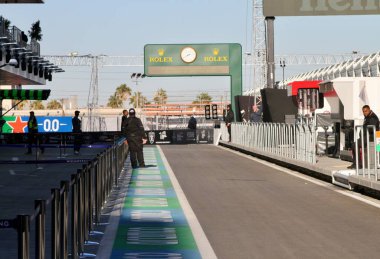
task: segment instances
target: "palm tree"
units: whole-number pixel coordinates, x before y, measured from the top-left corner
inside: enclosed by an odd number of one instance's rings
[[[14,101],[16,105],[17,102],[19,104],[15,107],[15,111],[16,109],[18,110],[22,110],[25,108],[23,107],[30,106],[29,102],[28,100],[24,100],[21,102],[20,102],[21,100],[16,100]]]
[[[125,84],[121,84],[120,86],[116,88],[115,94],[117,98],[121,100],[122,103],[127,100],[131,96],[132,90],[132,89]]]
[[[161,89],[158,89],[154,96],[153,101],[157,104],[161,104],[161,105],[166,103],[168,98],[167,95],[166,91],[164,89],[160,88]]]
[[[42,35],[42,30],[40,26],[40,22],[38,19],[36,22],[32,24],[31,29],[29,32],[28,30],[30,38],[33,40],[33,39],[37,41],[41,41],[42,39],[43,33]]]
[[[9,28],[11,24],[10,20],[9,20],[5,18],[3,18],[4,26],[5,30],[7,31]]]
[[[116,108],[121,108],[123,105],[123,103],[121,99],[119,98],[118,97],[116,93],[114,93],[114,94],[110,96],[108,100],[107,107]]]
[[[51,101],[47,103],[47,109],[61,109],[62,107],[62,105],[59,101],[55,100],[51,100]]]
[[[196,96],[196,99],[191,103],[196,104],[208,104],[212,102],[212,97],[207,93],[204,92],[200,93],[200,94]]]
[[[35,110],[40,110],[45,109],[44,105],[43,105],[41,100],[37,100],[30,103],[30,109]]]
[[[147,98],[143,96],[141,92],[134,92],[134,93],[130,98],[130,104],[131,104],[135,107],[137,108],[142,107],[146,102],[147,104]]]

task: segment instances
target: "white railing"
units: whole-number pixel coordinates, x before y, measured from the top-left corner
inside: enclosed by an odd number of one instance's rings
[[[316,133],[313,126],[278,123],[233,123],[231,130],[231,144],[237,144],[253,151],[258,151],[279,157],[315,164],[316,162]],[[223,141],[228,141],[228,133],[225,124],[221,124],[221,136]]]
[[[376,144],[378,144],[373,141],[376,139],[376,127],[372,125],[365,126],[355,126],[354,131],[354,136],[357,137],[355,144],[355,154],[356,174],[364,177],[371,178],[374,176],[376,180],[378,179],[379,157],[379,153],[376,148]]]

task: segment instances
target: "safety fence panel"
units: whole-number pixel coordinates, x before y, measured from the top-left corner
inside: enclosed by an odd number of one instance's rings
[[[378,181],[378,170],[380,166],[379,161],[380,154],[376,147],[376,127],[372,125],[364,126],[358,126],[360,125],[354,127],[355,145],[355,155],[356,175],[365,177],[370,179],[374,177]]]
[[[231,143],[246,147],[250,149],[275,155],[275,156],[285,158],[316,164],[316,133],[314,127],[310,125],[299,125],[279,123],[232,123],[231,130]],[[226,125],[222,124],[221,127],[221,139],[228,142],[229,136]]]

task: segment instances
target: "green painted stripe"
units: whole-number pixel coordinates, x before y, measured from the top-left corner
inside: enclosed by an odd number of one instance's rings
[[[38,100],[42,100],[43,98],[42,97],[42,93],[43,91],[42,90],[38,90],[38,98],[37,96]]]
[[[201,257],[191,229],[189,225],[171,181],[160,153],[156,147],[144,148],[146,154],[145,158],[149,157],[151,162],[146,164],[156,164],[158,168],[145,168],[133,170],[130,184],[128,188],[129,192],[124,202],[123,209],[112,251],[111,259],[116,258],[141,258],[138,256],[146,256],[143,258],[151,258],[155,257],[166,258],[173,256],[176,258],[193,259],[200,259]],[[163,219],[156,215],[157,219],[151,218],[154,213],[167,215]],[[148,194],[141,194],[148,190]],[[159,190],[157,195],[154,190]]]
[[[29,90],[29,94],[28,99],[31,100],[35,100],[34,97],[34,90]]]
[[[12,92],[12,99],[17,99],[18,95],[17,97],[18,90],[17,89],[13,89]]]
[[[23,100],[27,99],[26,96],[26,90],[21,90],[21,99]]]

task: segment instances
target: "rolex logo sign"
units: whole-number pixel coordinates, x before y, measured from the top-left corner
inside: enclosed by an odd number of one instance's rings
[[[163,56],[165,53],[164,49],[158,49],[158,54],[159,56]]]
[[[228,56],[224,55],[221,53],[219,48],[213,48],[212,50],[212,54],[214,55],[204,56],[203,58],[204,62],[222,63],[224,62],[225,63],[229,61],[229,60]]]
[[[173,61],[173,57],[169,56],[164,56],[165,54],[165,50],[161,48],[157,50],[157,52],[158,56],[153,56],[149,57],[149,62],[152,63],[172,63]]]

